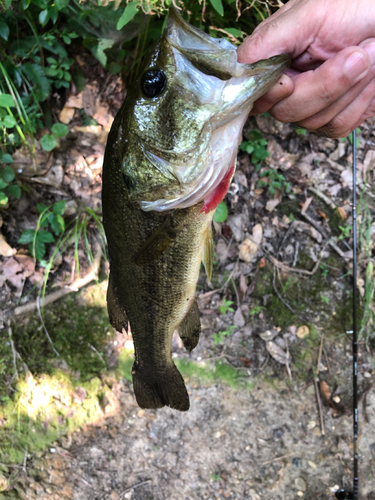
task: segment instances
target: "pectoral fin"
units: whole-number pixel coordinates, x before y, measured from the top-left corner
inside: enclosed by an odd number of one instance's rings
[[[190,352],[195,348],[198,343],[201,331],[200,314],[196,298],[193,303],[178,329],[179,334],[182,341],[186,350]]]
[[[161,256],[178,235],[181,230],[179,227],[172,227],[170,219],[168,220],[158,228],[146,241],[132,259],[133,263],[140,266],[145,265],[154,261],[161,257]]]
[[[211,281],[213,265],[214,257],[214,251],[213,228],[212,224],[207,230],[204,238],[202,256],[202,261],[204,265],[207,276],[209,281]]]

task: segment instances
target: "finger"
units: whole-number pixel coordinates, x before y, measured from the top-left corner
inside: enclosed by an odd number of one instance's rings
[[[276,84],[265,94],[259,99],[255,102],[250,114],[250,115],[254,115],[266,112],[274,106],[278,102],[282,99],[289,96],[293,91],[294,86],[291,78],[284,74],[283,74]]]
[[[314,35],[322,24],[322,20],[325,16],[314,7],[310,9],[308,14],[309,19],[309,23],[303,22],[306,18],[305,9],[305,5],[309,3],[308,1],[290,1],[269,18],[259,25],[254,31],[241,45],[237,51],[239,62],[244,62],[249,63],[285,52],[292,56],[293,58],[304,52],[314,39]],[[302,24],[303,28],[299,30],[295,29],[298,24]]]
[[[341,97],[347,92],[359,81],[366,76],[370,69],[370,58],[367,52],[361,47],[350,47],[344,49],[331,59],[327,61],[314,71],[308,71],[293,77],[294,85],[294,91],[290,96],[280,101],[273,107],[271,112],[274,117],[283,122],[299,122],[314,115],[327,107]]]
[[[375,78],[373,78],[369,84],[365,88],[347,107],[327,123],[314,131],[320,134],[332,138],[336,138],[345,137],[366,119],[375,115]]]
[[[341,97],[321,111],[303,120],[299,120],[299,125],[309,130],[315,130],[331,122],[336,117],[341,114],[344,110],[350,106],[354,100],[367,89],[365,93],[366,95],[365,101],[368,103],[371,96],[367,96],[369,85],[375,77],[375,38],[365,41],[363,47],[368,54],[370,59],[370,69],[366,76],[358,82]],[[350,128],[352,122],[348,116],[349,121],[346,124],[342,123],[337,123],[340,129],[345,128]],[[361,103],[361,114],[363,110],[363,106]],[[357,120],[360,115],[357,114]]]

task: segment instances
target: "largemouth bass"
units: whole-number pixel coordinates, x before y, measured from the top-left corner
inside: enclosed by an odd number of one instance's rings
[[[190,351],[197,345],[200,331],[199,312],[195,295],[201,260],[210,279],[212,270],[213,254],[212,220],[215,209],[226,194],[234,172],[235,160],[243,126],[253,103],[276,82],[289,62],[288,56],[281,55],[249,65],[237,63],[236,48],[224,39],[215,39],[185,22],[179,13],[172,7],[164,33],[146,57],[139,73],[115,119],[108,138],[103,169],[103,220],[108,242],[110,273],[107,300],[110,322],[119,332],[130,324],[135,350],[135,360],[132,372],[135,395],[140,408],[159,408],[166,405],[185,412],[189,407],[189,398],[184,382],[171,357],[171,342],[174,331],[178,330],[186,349]]]

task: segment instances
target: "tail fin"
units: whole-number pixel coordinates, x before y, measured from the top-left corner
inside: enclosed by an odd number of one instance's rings
[[[182,376],[173,362],[164,371],[156,371],[149,368],[145,368],[134,362],[132,373],[133,379],[134,391],[138,405],[142,408],[153,409],[160,408],[167,406],[182,411],[187,411],[190,406],[189,397]]]

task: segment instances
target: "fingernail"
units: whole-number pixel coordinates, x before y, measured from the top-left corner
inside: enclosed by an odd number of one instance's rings
[[[353,52],[344,63],[344,70],[347,76],[352,80],[358,81],[362,78],[368,73],[369,69],[369,65],[364,55],[360,52]]]
[[[363,47],[369,55],[370,59],[370,62],[371,66],[375,64],[375,42],[370,42],[366,44]]]

